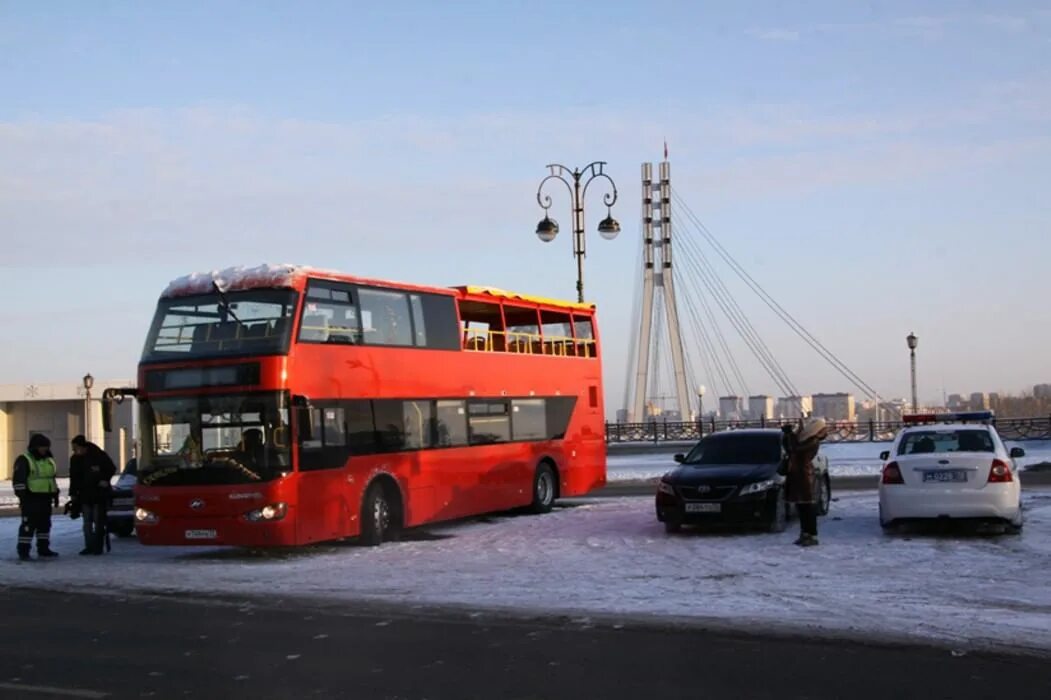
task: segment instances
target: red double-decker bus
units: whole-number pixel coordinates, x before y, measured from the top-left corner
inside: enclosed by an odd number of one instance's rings
[[[375,280],[297,266],[265,266],[184,277],[171,283],[160,298],[140,364],[135,394],[140,404],[140,444],[136,520],[139,539],[145,544],[287,546],[356,536],[370,546],[395,538],[404,527],[521,507],[546,513],[556,498],[583,494],[605,483],[604,417],[599,342],[593,306],[538,298],[482,287],[437,288]]]

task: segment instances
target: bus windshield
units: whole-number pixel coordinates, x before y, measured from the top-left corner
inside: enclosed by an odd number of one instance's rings
[[[288,405],[286,393],[273,392],[248,395],[224,396],[213,395],[149,400],[141,402],[142,448],[138,479],[144,485],[236,484],[269,481],[291,470],[288,430]]]
[[[298,295],[293,290],[277,289],[253,289],[221,295],[212,294],[160,299],[143,354],[143,361],[178,360],[192,358],[235,355],[285,353],[288,347],[292,319]]]

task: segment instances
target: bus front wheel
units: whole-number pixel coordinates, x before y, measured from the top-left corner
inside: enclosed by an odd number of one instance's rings
[[[537,467],[534,477],[533,488],[533,497],[530,509],[534,514],[541,514],[549,512],[552,508],[557,492],[557,477],[554,469],[549,462],[541,462]]]
[[[378,546],[384,541],[396,540],[400,529],[400,510],[396,498],[382,482],[378,481],[370,485],[363,502],[361,516],[361,526],[360,543],[365,546]]]

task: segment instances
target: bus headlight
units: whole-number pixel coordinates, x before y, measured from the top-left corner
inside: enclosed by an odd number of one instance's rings
[[[135,522],[149,524],[156,523],[158,519],[157,515],[150,511],[140,507],[135,509]]]
[[[251,522],[262,522],[277,521],[283,519],[287,513],[287,504],[281,502],[266,505],[261,508],[246,513],[244,517]]]

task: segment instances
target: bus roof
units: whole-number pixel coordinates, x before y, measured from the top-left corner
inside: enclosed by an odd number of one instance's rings
[[[295,288],[301,279],[308,277],[400,288],[450,295],[458,293],[462,297],[487,297],[583,311],[594,311],[594,304],[565,301],[518,293],[485,286],[434,287],[358,277],[330,270],[291,264],[264,264],[254,267],[239,266],[186,275],[172,280],[162,293],[161,298],[169,298],[211,293],[218,285],[224,292],[258,288]]]
[[[594,304],[552,299],[513,292],[492,287],[476,286],[461,286],[455,288],[466,296],[485,296],[508,300],[523,301],[548,306],[585,311],[591,311],[595,308]]]

